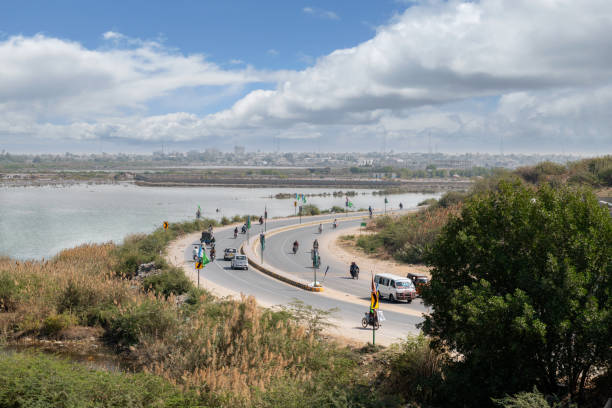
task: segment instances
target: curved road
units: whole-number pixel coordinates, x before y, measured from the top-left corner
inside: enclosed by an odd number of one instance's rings
[[[228,247],[239,248],[246,236],[240,233],[237,239],[233,239],[233,230],[229,229],[215,232],[216,244],[219,258],[200,271],[201,276],[215,284],[254,297],[263,304],[288,304],[296,300],[320,309],[338,309],[332,316],[332,321],[344,330],[349,329],[350,333],[342,332],[347,337],[366,339],[371,330],[362,329],[360,324],[363,314],[369,309],[365,305],[303,290],[272,278],[251,267],[248,271],[231,270],[229,261],[222,261],[223,249]],[[303,228],[281,232],[266,239],[265,262],[283,270],[312,281],[312,268],[307,266],[311,263],[309,253],[305,252],[305,244],[310,240],[309,248],[315,237],[320,237],[316,226],[308,226]],[[363,273],[363,279],[356,281],[346,278],[348,274],[348,265],[344,265],[334,260],[332,254],[328,254],[321,247],[322,267],[331,266],[324,285],[332,289],[369,300],[369,274]],[[383,300],[380,307],[384,312],[386,320],[376,334],[378,340],[388,344],[399,339],[418,332],[415,325],[422,321],[421,317],[385,309],[386,305]],[[342,215],[327,215],[314,217],[304,217],[302,221],[331,220],[338,217],[340,229],[359,225],[360,221],[342,221]],[[268,231],[285,226],[298,224],[299,218],[269,221],[267,227]],[[395,309],[399,306],[413,309],[420,312],[425,312],[420,300],[416,300],[410,305],[393,305]],[[296,238],[300,242],[301,246],[298,256],[293,254],[290,247]],[[187,246],[184,252],[185,260],[192,261],[192,246]],[[258,224],[253,224],[251,235],[260,233],[264,228]],[[331,224],[324,224],[323,235],[331,230]],[[199,240],[192,243],[198,244]]]

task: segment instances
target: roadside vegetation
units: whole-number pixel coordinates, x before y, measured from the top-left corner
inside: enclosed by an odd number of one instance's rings
[[[402,400],[398,395],[384,396],[379,394],[369,379],[361,372],[362,355],[356,351],[325,340],[321,336],[326,314],[299,304],[277,311],[258,307],[252,297],[235,301],[220,299],[194,287],[181,270],[167,265],[161,255],[168,242],[181,234],[206,228],[209,219],[172,225],[165,231],[161,228],[150,234],[130,237],[123,245],[86,245],[63,251],[51,260],[20,262],[5,258],[0,260],[0,329],[4,344],[23,343],[27,338],[62,340],[81,329],[95,328],[102,334],[98,340],[132,363],[132,369],[143,375],[131,376],[87,371],[84,375],[76,365],[41,355],[12,354],[0,364],[0,401],[9,400],[19,401],[15,406],[34,406],[38,400],[56,401],[59,388],[68,394],[69,406],[125,406],[126,399],[133,400],[132,406],[199,406],[222,407],[329,406],[396,407]],[[141,263],[154,262],[161,272],[152,280],[139,281],[132,279]],[[36,392],[31,391],[28,385],[48,380],[52,383]],[[151,391],[159,387],[160,393],[153,402]],[[20,378],[12,378],[16,368]],[[77,375],[79,380],[69,385]]]
[[[571,188],[587,187],[609,195],[612,187],[612,155],[599,158],[586,159],[565,165],[549,162],[543,162],[534,166],[518,168],[516,171],[498,170],[491,171],[488,176],[480,179],[474,184],[469,192],[447,192],[439,200],[429,199],[418,204],[424,208],[415,214],[378,218],[369,223],[368,230],[374,233],[359,237],[355,244],[366,253],[377,257],[390,258],[410,264],[423,263],[426,248],[432,244],[449,219],[458,215],[465,200],[477,195],[497,190],[501,181],[516,182],[535,188],[546,186],[558,187],[567,186]]]

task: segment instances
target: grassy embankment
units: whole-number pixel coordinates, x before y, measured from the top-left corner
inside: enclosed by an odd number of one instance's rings
[[[396,407],[404,397],[410,398],[413,384],[405,390],[382,393],[380,387],[396,378],[370,357],[364,360],[362,352],[321,339],[319,320],[321,312],[298,306],[298,313],[292,313],[291,308],[276,312],[258,307],[252,297],[238,301],[219,299],[204,291],[196,289],[180,270],[165,263],[162,254],[169,241],[184,233],[201,230],[214,220],[172,224],[168,231],[160,229],[150,234],[129,237],[121,247],[113,244],[87,245],[63,251],[49,261],[18,262],[5,258],[0,260],[0,329],[3,341],[10,345],[26,338],[45,339],[65,339],[86,328],[95,328],[101,335],[98,341],[109,346],[112,351],[131,361],[136,374],[98,372],[56,358],[18,353],[3,356],[0,366],[0,406],[32,406],[42,401],[51,406],[194,406],[337,406]],[[162,273],[145,279],[141,284],[131,279],[139,264],[154,261]],[[394,349],[383,353],[385,361],[391,361],[402,352]],[[188,294],[186,302],[177,302],[177,295]],[[424,368],[415,363],[414,370]],[[421,347],[423,353],[429,353],[426,347]]]
[[[518,168],[514,171],[497,170],[487,177],[476,182],[468,193],[448,192],[439,201],[429,200],[420,203],[428,206],[415,214],[393,217],[383,217],[373,220],[368,226],[368,230],[374,233],[360,237],[348,236],[342,237],[346,241],[351,241],[367,254],[383,257],[389,257],[401,262],[412,264],[422,263],[425,248],[432,244],[450,217],[459,215],[462,201],[472,195],[487,191],[495,187],[501,179],[516,180],[535,187],[546,183],[555,186],[565,185],[588,186],[602,196],[609,196],[612,185],[612,155],[599,158],[587,159],[562,165],[545,161],[534,166]]]

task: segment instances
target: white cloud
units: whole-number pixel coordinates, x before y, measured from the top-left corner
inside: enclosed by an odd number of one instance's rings
[[[112,31],[108,31],[103,34],[103,38],[107,40],[117,40],[125,38],[126,37],[122,34],[117,32]]]
[[[267,52],[267,54],[274,56],[280,55],[279,54],[279,52],[275,49],[268,49]]]
[[[334,12],[333,11],[325,10],[317,8],[309,7],[305,7],[301,10],[306,14],[308,14],[319,18],[333,20],[339,20],[339,16]]]
[[[41,36],[30,37],[12,36],[0,44],[0,134],[31,134],[43,137],[105,138],[133,140],[191,140],[210,136],[246,139],[272,135],[289,139],[314,138],[341,146],[376,149],[383,134],[399,147],[423,150],[423,135],[430,134],[439,144],[453,149],[497,147],[501,136],[507,148],[556,149],[559,139],[572,146],[611,151],[612,71],[612,3],[608,0],[534,0],[461,2],[460,0],[418,2],[377,30],[373,38],[351,48],[340,49],[318,59],[303,71],[263,72],[251,69],[225,70],[207,61],[202,55],[183,55],[154,42],[141,42],[134,46],[89,50],[77,43]],[[256,89],[237,101],[231,108],[202,117],[183,111],[152,116],[147,112],[150,100],[167,98],[178,89],[218,86],[227,89],[261,81],[275,81],[274,89]],[[127,40],[118,33],[109,32],[102,35],[109,41]],[[303,13],[317,14],[316,8],[304,8]],[[278,55],[272,48],[267,54]]]

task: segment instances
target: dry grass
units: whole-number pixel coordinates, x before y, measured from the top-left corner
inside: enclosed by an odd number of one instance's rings
[[[352,393],[351,385],[363,380],[357,370],[357,358],[334,344],[321,340],[316,329],[310,330],[287,311],[273,311],[258,307],[252,297],[236,301],[218,299],[192,287],[189,301],[178,307],[174,295],[167,297],[146,292],[116,272],[119,252],[114,244],[99,245],[85,245],[62,252],[52,260],[37,262],[19,262],[4,258],[0,261],[0,323],[5,339],[14,340],[23,335],[62,338],[62,334],[84,325],[101,329],[107,342],[136,362],[135,367],[163,378],[185,391],[195,392],[215,406],[272,406],[287,395],[279,390],[287,384],[295,384],[293,399],[304,399],[309,389],[322,388],[321,398],[335,399],[337,393]]]

